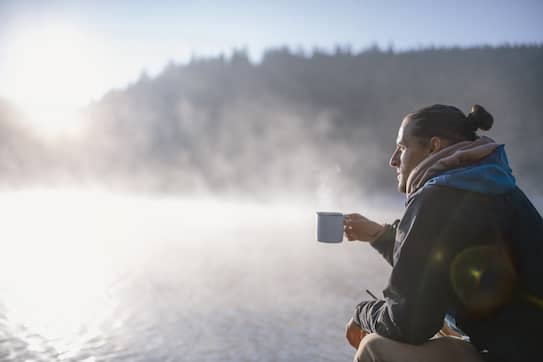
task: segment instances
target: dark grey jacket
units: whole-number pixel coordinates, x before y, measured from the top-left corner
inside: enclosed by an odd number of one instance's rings
[[[392,225],[388,225],[384,234],[372,244],[393,267],[387,286],[383,293],[385,299],[361,302],[355,309],[354,320],[365,331],[377,333],[395,340],[415,344],[423,343],[440,330],[446,315],[455,319],[458,327],[470,337],[471,341],[488,361],[531,361],[542,360],[538,344],[543,343],[543,220],[535,208],[520,189],[514,185],[514,177],[507,180],[495,175],[481,183],[481,173],[488,171],[487,165],[502,157],[509,171],[502,148],[493,156],[466,170],[455,170],[454,174],[461,177],[437,177],[408,198],[403,218]],[[477,179],[477,186],[470,182],[470,177]]]

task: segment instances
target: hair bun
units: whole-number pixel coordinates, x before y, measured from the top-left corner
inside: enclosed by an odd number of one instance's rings
[[[487,131],[492,127],[494,119],[492,115],[485,110],[482,106],[476,104],[472,106],[471,111],[467,117],[468,121],[472,122],[474,130],[481,129]]]

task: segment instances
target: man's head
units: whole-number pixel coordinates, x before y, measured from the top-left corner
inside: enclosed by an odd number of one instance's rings
[[[488,130],[492,127],[493,117],[484,108],[475,104],[467,117],[458,108],[451,106],[436,104],[409,114],[403,119],[397,135],[396,147],[389,162],[390,166],[396,168],[398,175],[398,190],[402,193],[406,193],[407,180],[412,170],[423,160],[431,154],[437,152],[450,145],[463,141],[472,141],[478,138],[476,133],[478,129]]]

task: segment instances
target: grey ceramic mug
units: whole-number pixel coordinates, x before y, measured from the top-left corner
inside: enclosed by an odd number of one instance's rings
[[[344,219],[344,214],[337,212],[316,212],[316,237],[317,241],[321,242],[330,243],[341,243],[343,240],[344,227],[343,223]]]

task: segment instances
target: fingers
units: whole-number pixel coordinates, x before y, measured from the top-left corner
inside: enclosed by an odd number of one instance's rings
[[[352,241],[355,239],[353,233],[353,228],[347,216],[344,219],[344,230],[345,236],[346,236],[348,241]]]
[[[360,219],[363,218],[360,214],[354,213],[350,214],[346,214],[345,213],[343,222],[345,235],[348,241],[353,241],[358,240],[357,235],[354,231],[354,229],[353,225],[356,226]]]
[[[350,224],[363,222],[370,221],[367,218],[357,213],[354,213],[350,214],[345,214],[344,216],[343,223],[346,224]]]
[[[365,333],[354,323],[352,319],[347,323],[346,328],[346,332],[345,330],[346,337],[349,343],[353,348],[358,349],[359,346],[361,341],[364,336]]]
[[[356,240],[356,239],[352,230],[352,229],[350,230],[345,230],[345,236],[346,236],[348,241],[352,241]]]

